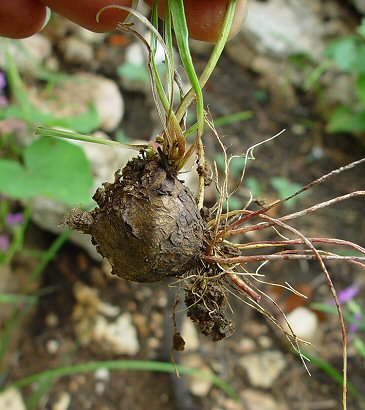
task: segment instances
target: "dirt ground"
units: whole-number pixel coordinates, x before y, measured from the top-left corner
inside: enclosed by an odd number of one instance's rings
[[[64,391],[71,395],[70,410],[92,409],[155,410],[239,410],[286,409],[290,410],[337,409],[341,407],[341,389],[330,377],[309,363],[310,376],[281,333],[270,322],[241,302],[232,298],[233,317],[237,330],[233,336],[216,344],[199,334],[199,345],[194,353],[188,351],[174,355],[178,362],[184,363],[191,357],[226,380],[240,394],[240,402],[235,403],[216,387],[211,387],[207,393],[199,397],[192,394],[186,378],[178,379],[175,374],[167,374],[144,371],[113,371],[101,390],[97,385],[94,373],[63,377],[54,382],[42,401],[42,408],[53,409]],[[128,358],[169,361],[173,328],[171,314],[176,290],[163,283],[148,285],[134,284],[106,276],[101,265],[92,260],[84,251],[67,242],[43,272],[41,287],[51,287],[54,292],[42,298],[22,330],[17,347],[13,349],[9,381],[50,368],[97,360],[121,359],[127,356],[107,353],[95,343],[85,346],[79,343],[74,333],[71,315],[76,302],[71,289],[77,281],[97,289],[103,301],[119,307],[122,312],[130,312],[137,330],[140,349],[138,354]],[[247,176],[256,178],[262,188],[264,198],[269,202],[277,198],[277,194],[270,184],[271,177],[279,176],[303,185],[331,170],[364,156],[365,144],[346,135],[326,135],[324,124],[312,110],[313,103],[308,96],[297,93],[297,104],[289,108],[271,93],[260,99],[265,91],[260,86],[260,78],[244,70],[224,55],[207,87],[205,97],[213,118],[244,110],[251,110],[254,116],[251,120],[219,128],[230,153],[243,153],[250,146],[286,128],[286,132],[275,140],[262,146],[255,152],[256,160],[250,163]],[[298,220],[295,226],[308,236],[331,236],[349,240],[365,246],[364,202],[359,200],[352,200]],[[264,268],[272,281],[289,281],[293,287],[306,287],[311,295],[304,307],[315,301],[322,302],[331,299],[327,285],[315,263],[275,262]],[[285,360],[285,368],[269,388],[253,386],[245,370],[240,364],[245,355],[273,350],[281,352]],[[292,209],[299,209],[356,190],[363,189],[365,167],[361,166],[334,178],[304,195]],[[123,92],[127,108],[122,130],[131,138],[149,138],[150,103],[141,93]],[[319,337],[314,352],[341,371],[341,333],[336,317],[322,315],[318,331]],[[355,283],[362,283],[360,299],[365,297],[364,274],[359,268],[350,265],[330,263],[329,267],[337,290]],[[354,386],[363,391],[365,372],[364,365],[351,350],[349,356],[349,378]],[[55,238],[33,226],[28,232],[28,245],[49,243]],[[207,156],[212,161],[221,151],[214,137],[208,133],[205,138]],[[244,392],[253,391],[273,400],[271,406],[255,405]],[[247,199],[247,190],[244,183],[237,196],[243,205]],[[349,408],[355,410],[361,409],[355,399],[349,395]],[[214,191],[211,187],[207,192],[208,204],[214,201]],[[57,341],[57,350],[50,352],[49,341]],[[282,294],[280,301],[284,306],[290,294]],[[276,211],[278,216],[289,211],[282,207]],[[262,373],[269,371],[268,364],[263,364]],[[196,57],[202,66],[206,58]],[[183,312],[178,314],[178,322],[185,316]]]

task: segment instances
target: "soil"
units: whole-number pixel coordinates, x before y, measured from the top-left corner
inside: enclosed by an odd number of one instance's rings
[[[130,358],[146,360],[151,359],[171,362],[170,353],[174,331],[172,316],[176,291],[167,281],[154,284],[136,284],[105,275],[103,266],[92,260],[83,250],[67,243],[46,268],[42,277],[41,287],[52,289],[52,293],[41,298],[30,319],[24,325],[18,343],[14,348],[7,380],[11,381],[41,371],[73,363],[85,363],[89,361]],[[278,197],[271,184],[272,178],[278,176],[303,185],[331,170],[364,156],[365,152],[364,141],[355,140],[346,135],[327,135],[322,120],[316,116],[312,108],[313,102],[306,96],[296,92],[296,105],[288,107],[272,94],[267,94],[265,99],[260,98],[265,92],[260,85],[260,78],[236,65],[224,55],[213,77],[206,86],[206,101],[213,117],[250,109],[253,113],[252,120],[223,127],[218,130],[230,152],[243,153],[251,146],[275,134],[285,128],[286,132],[275,140],[262,146],[255,152],[256,160],[250,163],[247,175],[256,179],[262,188],[262,199],[269,203]],[[341,407],[341,389],[330,377],[310,363],[310,376],[281,333],[269,321],[239,300],[231,297],[232,318],[236,328],[234,335],[216,343],[200,334],[195,354],[203,365],[218,374],[240,393],[251,388],[269,395],[278,403],[275,409],[303,410],[318,409],[337,409]],[[222,391],[213,386],[203,397],[194,396],[187,387],[185,378],[178,379],[176,375],[149,372],[113,371],[101,389],[93,373],[59,378],[49,389],[40,407],[52,409],[62,393],[67,392],[71,399],[69,410],[94,409],[100,410],[115,409],[132,410],[255,409],[241,397],[241,402],[237,404],[228,399]],[[137,355],[130,357],[106,352],[95,343],[84,346],[77,339],[73,330],[72,313],[76,302],[72,290],[75,282],[82,282],[98,290],[101,299],[132,315],[141,348]],[[359,200],[351,200],[300,220],[294,225],[308,236],[327,236],[347,239],[364,246],[365,236],[364,203]],[[306,306],[315,301],[330,301],[330,295],[325,281],[315,263],[286,263],[276,262],[265,268],[272,281],[289,281],[294,288],[306,288],[310,298],[300,304]],[[285,356],[285,369],[268,389],[258,388],[252,385],[240,362],[247,352],[245,346],[254,344],[254,353],[270,350],[280,350]],[[293,209],[301,209],[327,199],[363,188],[364,166],[340,175],[302,196]],[[336,317],[322,315],[315,354],[341,370],[341,333]],[[126,113],[123,128],[130,138],[139,138],[146,133],[146,121],[140,119],[150,118],[150,106],[139,93],[128,92],[126,96]],[[329,267],[337,289],[342,289],[355,283],[364,285],[363,274],[357,266],[331,263]],[[349,373],[351,383],[362,392],[365,370],[354,352],[349,350]],[[213,160],[222,152],[215,138],[207,133],[205,140],[208,159]],[[26,241],[33,246],[35,234],[47,242],[54,238],[32,226]],[[290,311],[293,300],[288,293],[279,294],[281,304],[286,312]],[[249,197],[244,183],[236,196],[243,206]],[[214,202],[216,196],[213,185],[207,191],[208,205]],[[177,330],[185,314],[182,304],[177,309]],[[183,362],[192,352],[175,353],[175,362]],[[358,402],[350,394],[349,409],[360,410]],[[275,209],[276,215],[288,213],[290,208],[283,207]],[[58,348],[54,351],[49,348],[49,341],[56,341]],[[201,67],[207,57],[195,57]],[[358,298],[365,298],[365,285]]]

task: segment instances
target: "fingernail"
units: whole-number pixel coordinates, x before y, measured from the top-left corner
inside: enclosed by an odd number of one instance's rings
[[[51,9],[48,7],[46,7],[46,11],[45,18],[44,22],[40,30],[41,31],[46,27],[50,19],[51,15]]]

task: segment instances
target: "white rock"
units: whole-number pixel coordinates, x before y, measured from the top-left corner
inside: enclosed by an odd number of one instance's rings
[[[250,383],[255,387],[266,388],[270,388],[285,367],[286,363],[284,355],[279,351],[266,351],[258,353],[243,356],[240,360],[240,365],[246,370]]]
[[[46,347],[47,351],[51,354],[54,354],[58,352],[60,345],[60,344],[57,340],[53,339],[51,339],[46,342]]]
[[[64,38],[60,43],[59,46],[65,60],[70,63],[86,65],[90,64],[93,60],[94,56],[94,52],[92,47],[90,44],[83,40],[73,36]]]
[[[80,73],[62,81],[58,82],[52,91],[33,89],[27,90],[31,101],[35,106],[45,112],[52,113],[59,117],[68,117],[82,114],[86,112],[90,103],[94,104],[100,120],[100,129],[107,131],[111,131],[115,129],[123,118],[124,110],[124,102],[120,90],[115,82],[107,78],[89,73]]]
[[[244,409],[247,410],[287,410],[287,407],[285,405],[277,403],[272,396],[268,394],[261,391],[249,389],[242,392],[241,395],[243,401],[245,405]]]
[[[51,54],[52,47],[50,41],[44,36],[40,34],[37,34],[30,37],[23,39],[9,42],[8,51],[14,57],[18,70],[22,73],[35,73],[35,71]],[[6,58],[5,53],[6,47],[0,47],[0,67],[4,69],[6,68]]]
[[[194,351],[198,350],[200,344],[197,329],[195,325],[193,323],[189,318],[185,317],[183,321],[182,327],[181,334],[186,344],[185,345],[185,351]]]
[[[93,330],[93,339],[106,349],[118,354],[134,355],[137,354],[140,348],[136,330],[132,323],[132,316],[128,313],[124,313],[115,321],[110,323],[103,317],[99,315],[96,318],[95,326]]]
[[[105,382],[109,381],[110,377],[110,373],[109,369],[105,368],[100,368],[96,370],[94,374],[96,380]]]
[[[117,84],[112,80],[102,77],[96,76],[89,74],[85,77],[90,79],[90,84],[91,86],[90,95],[95,103],[96,109],[100,117],[101,122],[100,126],[103,131],[112,131],[118,126],[124,115],[124,102]]]
[[[315,313],[304,307],[299,307],[288,314],[287,318],[295,335],[300,338],[312,343],[318,340],[319,322],[317,315]]]
[[[13,410],[26,410],[25,404],[24,403],[20,391],[15,388],[10,388],[0,393],[0,409]]]
[[[192,394],[197,397],[206,397],[212,387],[212,382],[210,379],[197,376],[193,376],[188,379],[188,383],[189,389]],[[203,372],[213,375],[211,370],[204,362],[200,355],[196,354],[192,354],[188,355],[183,355],[181,358],[183,365],[187,367],[198,369]]]
[[[71,401],[71,395],[67,392],[62,392],[58,394],[58,395],[56,403],[52,406],[52,410],[66,410],[70,407]]]
[[[271,53],[277,56],[284,58],[291,54],[304,53],[319,56],[322,52],[325,46],[323,39],[326,29],[325,25],[322,21],[318,12],[318,4],[317,0],[307,0],[303,2],[295,0],[272,0],[265,2],[255,0],[250,2],[248,17],[242,29],[243,36],[249,40],[260,53]]]

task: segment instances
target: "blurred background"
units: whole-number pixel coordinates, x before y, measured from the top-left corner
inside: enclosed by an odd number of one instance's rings
[[[185,314],[182,292],[177,310],[178,328],[186,342],[185,351],[174,355],[176,362],[188,369],[199,369],[209,376],[176,376],[173,368],[151,372],[146,361],[171,363],[173,326],[172,313],[178,289],[174,283],[134,284],[111,276],[109,264],[96,253],[87,236],[68,231],[63,222],[73,206],[94,207],[91,198],[96,188],[106,181],[112,181],[115,171],[126,163],[134,152],[100,145],[34,137],[37,126],[57,127],[127,143],[152,140],[161,128],[150,89],[145,50],[139,41],[122,33],[94,34],[54,14],[43,32],[21,41],[0,38],[0,389],[0,408],[22,409],[227,410],[320,410],[341,408],[342,339],[339,323],[326,280],[315,262],[273,262],[262,268],[268,282],[288,282],[309,298],[303,299],[280,288],[262,286],[288,317],[297,335],[313,344],[302,349],[312,360],[307,364],[311,377],[281,332],[241,300],[229,297],[236,334],[216,344],[202,335]],[[327,172],[365,156],[365,0],[250,0],[248,18],[238,35],[228,43],[219,64],[205,88],[205,102],[229,154],[243,155],[248,148],[286,129],[279,137],[257,148],[239,190],[231,199],[230,208],[243,208],[251,195],[261,204],[284,198]],[[339,295],[348,328],[349,409],[365,409],[364,379],[365,375],[365,272],[358,264],[328,262],[328,266]],[[307,236],[341,238],[365,246],[364,200],[354,198],[300,219],[293,225]],[[365,189],[363,164],[271,211],[273,216],[280,216],[353,191]],[[214,135],[207,131],[204,137],[207,159],[224,171],[222,148]],[[191,40],[191,48],[197,72],[203,71],[213,46]],[[229,183],[234,187],[241,173],[242,158],[231,162]],[[218,198],[214,183],[206,189],[206,206],[212,206]],[[196,177],[185,175],[189,187],[196,190]],[[124,364],[126,370],[112,370],[111,362]],[[280,320],[279,311],[265,301],[272,314]],[[355,251],[335,248],[344,255],[356,255]],[[147,31],[137,23],[138,31],[147,37]],[[148,17],[149,9],[141,4],[140,10]],[[38,374],[54,369],[54,373]]]

